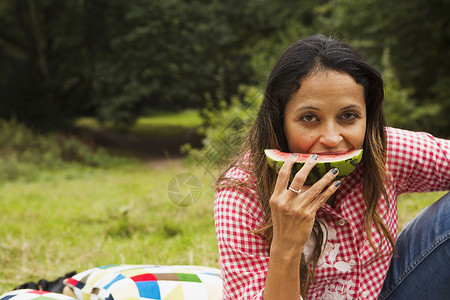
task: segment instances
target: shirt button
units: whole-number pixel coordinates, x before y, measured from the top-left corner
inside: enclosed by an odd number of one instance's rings
[[[363,291],[365,292],[362,292],[361,296],[364,298],[366,298],[369,294],[369,292],[367,291]]]
[[[345,220],[344,219],[340,219],[338,222],[339,227],[340,226],[344,226],[345,224]]]
[[[353,267],[356,265],[356,261],[354,260],[350,260],[349,263],[350,266]]]

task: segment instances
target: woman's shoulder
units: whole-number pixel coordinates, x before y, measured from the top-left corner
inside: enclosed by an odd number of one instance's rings
[[[251,178],[253,169],[251,161],[251,155],[249,151],[236,159],[233,163],[229,165],[228,169],[224,172],[223,179],[225,180],[229,179],[233,180],[237,180],[243,182],[247,182]]]
[[[391,127],[385,127],[385,131],[387,148],[388,153],[391,152],[404,152],[411,153],[427,151],[431,150],[432,147],[439,147],[448,148],[450,143],[448,140],[441,139],[436,137],[429,133],[425,132],[417,132],[404,129],[395,128]]]
[[[425,132],[415,132],[407,130],[387,127],[385,130],[387,143],[386,158],[386,168],[392,179],[396,181],[401,192],[421,192],[448,189],[450,169],[449,159],[450,147],[450,142]]]
[[[405,129],[390,127],[385,127],[384,129],[388,145],[393,144],[391,143],[407,142],[411,139],[415,139],[420,137],[423,136],[427,136],[430,134],[423,132],[417,132]]]
[[[216,213],[220,214],[220,212],[227,214],[230,212],[240,212],[241,216],[247,216],[257,220],[261,219],[264,214],[264,211],[259,201],[256,184],[256,180],[253,174],[250,152],[248,152],[243,155],[231,165],[221,178],[221,179],[217,187],[216,185],[215,202]]]

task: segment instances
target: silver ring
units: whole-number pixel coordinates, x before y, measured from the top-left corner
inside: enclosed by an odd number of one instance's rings
[[[298,191],[290,187],[288,189],[298,194],[300,194],[302,190],[300,188]]]

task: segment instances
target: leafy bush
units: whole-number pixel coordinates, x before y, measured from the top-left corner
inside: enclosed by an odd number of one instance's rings
[[[70,136],[59,134],[40,134],[34,132],[14,119],[10,121],[0,121],[0,181],[9,181],[22,180],[29,181],[37,179],[41,170],[53,170],[62,169],[73,163],[94,167],[110,165],[115,160],[106,153],[104,149],[96,149],[93,145],[81,140],[74,136]]]
[[[211,168],[217,168],[230,160],[236,153],[243,141],[250,127],[256,116],[257,111],[262,101],[262,94],[257,88],[249,87],[243,91],[244,95],[243,99],[234,98],[229,105],[222,101],[220,108],[216,109],[208,108],[203,111],[203,116],[204,120],[203,124],[199,129],[199,133],[204,137],[202,141],[203,147],[199,149],[192,148],[190,144],[183,145],[182,151],[188,154],[188,158],[204,167],[208,172]]]

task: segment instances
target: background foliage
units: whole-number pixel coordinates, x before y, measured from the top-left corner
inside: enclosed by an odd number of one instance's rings
[[[391,74],[389,78],[387,111],[390,124],[407,128],[425,130],[444,137],[449,137],[450,91],[450,27],[447,16],[450,6],[449,0],[406,0],[392,1],[370,0],[272,1],[264,0],[232,1],[178,0],[95,0],[42,0],[3,0],[0,4],[0,112],[0,118],[7,119],[15,118],[37,129],[56,130],[69,127],[81,116],[91,116],[101,120],[129,126],[140,116],[155,109],[172,110],[203,107],[208,103],[215,107],[243,98],[241,85],[259,86],[263,84],[273,62],[285,47],[296,39],[312,34],[321,33],[343,39],[356,47],[383,72]]]
[[[256,117],[257,111],[262,101],[262,96],[258,89],[254,88],[246,88],[243,92],[245,95],[241,101],[237,99],[233,99],[229,105],[222,103],[218,108],[207,108],[203,110],[204,123],[198,130],[202,137],[202,147],[198,149],[188,144],[183,145],[181,150],[188,154],[188,158],[192,161],[201,166],[214,177],[216,171],[236,157],[237,151],[242,143],[253,122]]]
[[[104,168],[116,166],[123,164],[124,160],[117,157],[113,157],[106,153],[105,149],[96,147],[92,140],[89,137],[84,139],[73,135],[54,134],[41,134],[32,132],[30,129],[14,120],[8,122],[0,120],[0,184],[4,182],[11,181],[31,182],[40,179],[45,172],[58,171],[77,168],[80,169],[84,167],[100,167]]]

